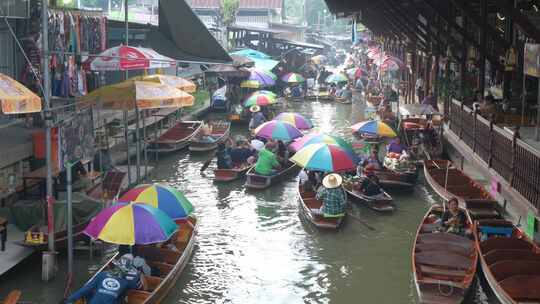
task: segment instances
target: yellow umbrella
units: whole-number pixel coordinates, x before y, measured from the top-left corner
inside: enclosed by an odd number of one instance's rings
[[[132,78],[132,80],[147,81],[154,82],[171,86],[184,91],[188,93],[192,93],[196,92],[196,86],[193,82],[177,76],[171,75],[156,74],[152,75],[139,76]]]
[[[104,108],[109,109],[114,109],[131,110],[136,108],[141,109],[180,107],[193,106],[195,97],[183,91],[167,85],[152,82],[128,80],[120,83],[102,87],[81,98],[81,102],[89,104],[96,103],[102,103]]]
[[[20,83],[5,75],[0,73],[0,99],[2,111],[5,114],[18,114],[40,112],[42,108],[41,102],[41,98]]]

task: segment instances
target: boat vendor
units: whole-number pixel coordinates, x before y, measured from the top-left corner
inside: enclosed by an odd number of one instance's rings
[[[465,234],[465,230],[466,218],[465,212],[459,208],[459,204],[457,198],[453,197],[448,202],[448,208],[443,214],[441,218],[441,226],[443,231],[448,233],[452,233],[461,235]]]
[[[318,200],[322,200],[323,203],[321,208],[313,213],[319,213],[327,217],[340,217],[345,215],[345,209],[347,201],[345,191],[341,188],[342,182],[342,177],[338,174],[332,173],[324,177],[322,182],[323,186],[317,192],[316,197]]]
[[[366,178],[364,178],[360,186],[360,187],[364,194],[371,197],[379,198],[386,198],[383,191],[380,185],[378,177],[371,171],[370,170],[367,174]]]
[[[213,128],[211,124],[203,123],[203,124],[201,127],[200,140],[203,142],[210,143],[214,143],[218,139],[212,136]]]
[[[250,112],[253,114],[249,123],[249,129],[251,130],[255,129],[266,121],[266,118],[261,111],[261,110],[260,106],[256,105],[254,105],[250,107]]]
[[[248,144],[247,140],[241,139],[236,141],[236,147],[235,147],[230,150],[230,154],[233,165],[234,166],[245,164],[251,156],[252,157],[256,153],[254,149]]]
[[[255,167],[255,173],[262,175],[271,175],[278,171],[277,170],[281,168],[281,166],[276,155],[273,151],[277,149],[277,144],[274,142],[268,142],[263,149],[259,150],[258,157]]]
[[[403,143],[402,145],[400,138],[398,137],[396,137],[393,142],[388,145],[387,149],[387,153],[389,154],[393,153],[396,154],[400,154],[400,155],[406,152],[407,148]]]
[[[351,101],[352,101],[352,91],[350,85],[346,85],[344,89],[340,92],[339,97],[344,100]]]
[[[133,267],[133,256],[130,254],[121,257],[119,261],[113,261],[114,268],[110,271],[102,271],[96,275],[93,279],[66,299],[65,303],[70,304],[74,303],[78,300],[84,298],[88,299],[87,304],[114,304],[119,303],[127,290],[132,289],[144,289],[145,285],[144,277]]]

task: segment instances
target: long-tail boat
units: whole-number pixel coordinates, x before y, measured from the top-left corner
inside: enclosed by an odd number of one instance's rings
[[[137,246],[136,255],[143,257],[149,266],[159,270],[159,276],[144,276],[148,286],[147,290],[128,290],[126,293],[126,301],[122,303],[133,304],[155,304],[162,303],[171,290],[175,285],[189,261],[194,249],[196,237],[198,230],[198,223],[195,217],[189,217],[185,220],[176,221],[179,225],[179,231],[172,236],[168,243],[174,246],[164,247],[158,247],[151,245]],[[105,265],[98,271],[105,271],[112,266],[114,257]]]
[[[540,248],[529,239],[523,232],[508,221],[499,219],[483,219],[475,222],[474,234],[476,241],[477,250],[480,256],[480,262],[483,274],[490,288],[500,303],[505,304],[536,303],[540,303]]]
[[[466,207],[467,202],[490,202],[496,205],[497,203],[488,191],[482,186],[460,170],[452,166],[451,162],[447,160],[424,160],[424,171],[426,180],[437,194],[447,201],[453,197],[457,198],[461,207]]]
[[[148,147],[148,151],[153,152],[165,153],[177,151],[186,148],[189,144],[192,139],[200,130],[202,126],[202,121],[181,121],[171,128],[165,132],[156,140],[150,143]]]
[[[300,208],[300,213],[311,223],[318,228],[324,229],[335,230],[339,229],[342,224],[344,220],[345,216],[339,217],[325,217],[321,214],[315,211],[316,210],[318,211],[322,206],[323,202],[321,200],[317,200],[315,192],[303,189],[299,182],[298,185]]]
[[[418,176],[418,170],[404,170],[400,171],[392,170],[385,167],[380,170],[374,170],[373,173],[377,176],[382,187],[387,190],[394,189],[411,189],[416,185]]]
[[[213,141],[211,142],[206,141],[202,132],[198,132],[192,139],[189,144],[188,149],[193,152],[206,152],[211,151],[217,148],[219,143],[225,142],[229,138],[230,132],[230,122],[226,121],[213,121],[208,124],[212,134],[208,135],[213,138]]]
[[[395,211],[395,206],[392,198],[387,192],[383,191],[383,196],[369,196],[363,193],[361,189],[356,185],[354,181],[348,181],[343,183],[343,186],[348,195],[355,200],[361,202],[367,207],[375,211],[386,213]]]
[[[297,173],[300,168],[290,161],[286,166],[283,167],[280,171],[275,174],[269,175],[260,175],[255,172],[255,167],[250,168],[246,174],[247,178],[246,181],[245,186],[250,189],[265,189],[270,187],[275,184],[284,180],[289,177],[295,173]]]
[[[436,222],[443,214],[442,206],[434,205],[428,211],[418,229],[412,251],[412,265],[415,284],[420,303],[431,304],[440,304],[463,303],[471,295],[475,280],[475,274],[477,269],[478,255],[472,237],[461,236],[453,233],[437,232],[440,225]],[[467,216],[467,229],[472,229],[473,225],[469,216]]]

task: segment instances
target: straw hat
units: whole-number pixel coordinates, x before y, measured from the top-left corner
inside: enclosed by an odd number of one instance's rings
[[[265,143],[259,140],[255,139],[253,140],[252,140],[250,144],[252,148],[258,151],[259,151],[263,148],[264,148]]]
[[[254,105],[250,107],[250,112],[255,113],[255,112],[259,112],[260,111],[260,107],[258,105]]]
[[[323,179],[322,183],[325,188],[330,188],[328,189],[340,187],[342,183],[342,177],[338,174],[333,173],[328,175]]]

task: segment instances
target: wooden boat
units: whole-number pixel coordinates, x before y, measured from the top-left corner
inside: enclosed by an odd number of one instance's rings
[[[333,218],[324,217],[323,215],[314,213],[312,210],[319,210],[322,206],[322,201],[315,199],[315,192],[311,191],[306,191],[298,184],[299,195],[300,209],[300,213],[310,222],[315,226],[322,229],[326,229],[335,230],[339,229],[342,224],[344,220],[345,216],[341,217],[331,217]]]
[[[230,122],[226,121],[213,121],[208,124],[211,131],[210,136],[216,141],[210,142],[204,141],[202,132],[198,132],[195,136],[193,136],[189,144],[189,150],[193,152],[204,152],[211,151],[217,148],[218,144],[224,142],[229,138],[230,132]]]
[[[353,182],[344,182],[343,186],[348,195],[355,200],[361,202],[366,206],[371,209],[375,211],[382,212],[394,212],[395,208],[392,197],[387,193],[383,191],[385,198],[377,198],[370,196],[365,195],[362,191],[356,188]]]
[[[352,104],[352,100],[350,99],[338,97],[336,97],[335,100],[337,103],[344,104]]]
[[[446,160],[424,160],[424,171],[426,180],[436,193],[447,201],[453,197],[457,198],[461,207],[466,207],[466,202],[490,202],[495,205],[498,204],[488,191],[482,186],[458,169],[452,166],[450,161]],[[496,213],[491,216],[486,216],[489,217],[496,216]]]
[[[148,286],[148,290],[127,290],[126,295],[127,301],[123,302],[129,304],[153,304],[162,303],[172,288],[174,288],[179,278],[189,261],[194,249],[196,237],[198,232],[198,225],[197,221],[193,216],[185,220],[177,221],[179,225],[179,231],[173,236],[169,242],[176,247],[176,251],[163,247],[159,248],[154,245],[149,245],[137,246],[137,255],[144,258],[149,266],[153,268],[159,269],[160,276],[145,276]],[[98,271],[105,271],[112,266],[113,258],[103,267]]]
[[[415,284],[420,303],[439,304],[462,303],[471,295],[475,280],[478,258],[474,240],[468,237],[444,232],[435,232],[439,226],[435,221],[442,216],[443,210],[441,206],[434,205],[427,213],[418,229],[412,251],[412,265]],[[467,215],[467,226],[472,229],[472,222]]]
[[[241,178],[246,175],[246,173],[254,166],[249,164],[245,163],[247,164],[242,164],[241,166],[230,169],[215,169],[214,172],[214,181],[217,182],[228,182],[236,180]]]
[[[418,176],[417,170],[407,170],[399,171],[391,170],[387,168],[382,168],[384,169],[374,171],[374,174],[379,178],[379,182],[382,187],[387,190],[392,189],[408,189],[413,188],[416,184]]]
[[[430,105],[426,104],[401,104],[398,111],[400,135],[405,143],[411,148],[415,156],[420,160],[441,158],[443,151],[443,144],[440,137],[441,125],[435,122],[442,120],[442,115]],[[435,117],[441,117],[438,119],[432,119]]]
[[[202,121],[181,121],[171,128],[162,134],[158,139],[153,142],[149,143],[148,151],[153,152],[158,152],[163,153],[177,151],[187,147],[196,134],[199,132],[202,126]]]
[[[275,174],[266,176],[267,175],[260,175],[255,172],[255,166],[249,169],[249,170],[246,174],[247,177],[245,185],[248,189],[265,189],[279,182],[284,180],[290,176],[298,172],[299,168],[298,166],[291,162],[280,171]]]
[[[540,248],[528,239],[521,230],[514,226],[511,222],[504,220],[483,219],[475,222],[474,234],[476,241],[477,250],[480,256],[480,264],[487,283],[501,304],[534,303],[540,303]]]

